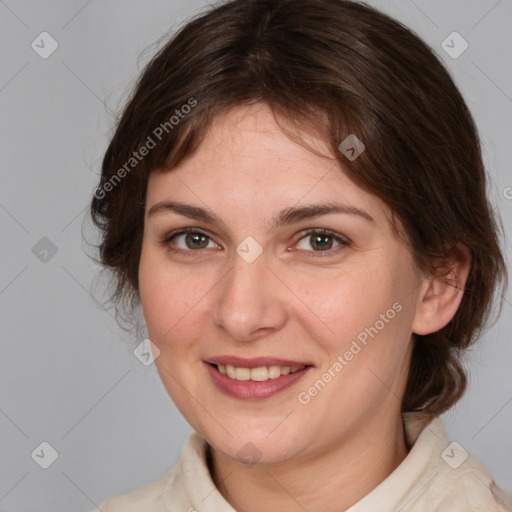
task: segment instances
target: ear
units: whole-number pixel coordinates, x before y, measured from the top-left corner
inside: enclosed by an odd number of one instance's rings
[[[469,250],[461,244],[456,244],[450,251],[448,256],[434,261],[435,269],[434,275],[424,276],[421,283],[421,289],[412,326],[413,333],[424,335],[438,331],[447,325],[455,315],[462,299],[465,286],[471,265],[471,255]]]

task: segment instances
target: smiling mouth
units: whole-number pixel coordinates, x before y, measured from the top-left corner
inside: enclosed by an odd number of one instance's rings
[[[283,366],[277,365],[253,367],[254,368],[240,367],[228,364],[226,365],[221,364],[207,363],[220,373],[233,380],[263,382],[269,380],[276,379],[282,376],[299,372],[310,365],[292,366]]]

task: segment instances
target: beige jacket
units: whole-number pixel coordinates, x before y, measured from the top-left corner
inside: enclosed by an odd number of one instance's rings
[[[505,496],[496,486],[483,464],[459,445],[448,441],[440,419],[436,418],[427,425],[419,423],[412,414],[404,414],[404,422],[407,441],[412,448],[405,459],[386,479],[346,512],[507,512],[512,509]],[[206,443],[195,431],[187,439],[183,447],[180,459],[175,466],[152,482],[129,493],[114,496],[104,501],[94,512],[236,512],[217,490],[210,476],[205,460]]]

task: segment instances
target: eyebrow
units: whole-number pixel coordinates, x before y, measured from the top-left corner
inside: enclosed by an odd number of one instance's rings
[[[321,203],[287,208],[278,212],[274,215],[270,224],[269,231],[287,225],[329,214],[345,214],[357,216],[364,219],[370,223],[375,224],[374,218],[365,211],[353,206],[336,203]],[[155,215],[159,215],[168,212],[174,212],[191,219],[201,221],[210,224],[218,224],[224,226],[228,231],[232,231],[227,226],[223,220],[210,210],[196,206],[173,201],[164,201],[153,205],[148,212],[148,218]]]

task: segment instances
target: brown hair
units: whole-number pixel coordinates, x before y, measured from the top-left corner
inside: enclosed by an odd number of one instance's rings
[[[100,254],[101,263],[114,272],[115,291],[112,298],[117,305],[128,298],[132,305],[138,300],[138,269],[142,238],[146,188],[149,172],[171,169],[197,149],[214,118],[232,107],[260,102],[268,104],[276,116],[292,121],[299,130],[310,127],[327,142],[338,160],[355,184],[383,199],[401,223],[419,269],[431,272],[458,242],[470,249],[472,262],[461,305],[451,322],[436,333],[416,337],[402,410],[438,415],[453,405],[463,394],[467,380],[461,362],[461,352],[476,339],[488,319],[496,289],[508,280],[499,244],[496,220],[487,199],[485,174],[478,135],[471,114],[450,76],[434,53],[409,29],[371,7],[351,0],[230,0],[198,16],[176,33],[144,68],[123,111],[103,160],[101,182],[91,202],[92,218],[101,231]],[[346,159],[337,146],[352,133],[366,145],[366,150],[355,160]]]

